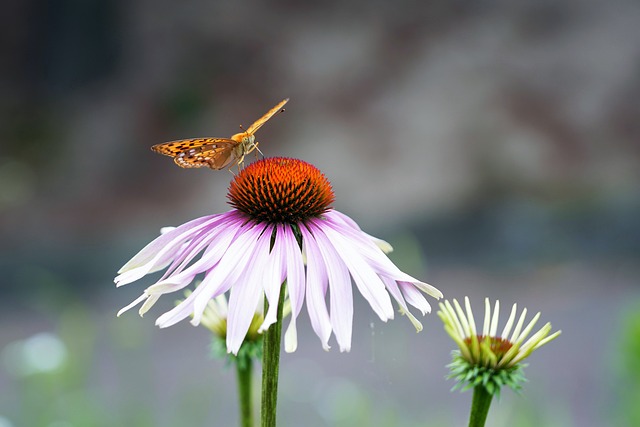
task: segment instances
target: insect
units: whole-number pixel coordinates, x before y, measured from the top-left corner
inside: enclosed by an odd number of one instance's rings
[[[281,101],[244,131],[233,135],[229,138],[206,137],[177,140],[155,145],[151,147],[154,152],[172,157],[177,165],[183,168],[191,168],[208,167],[215,170],[220,170],[228,166],[229,172],[235,165],[240,169],[243,165],[245,156],[255,150],[260,151],[254,135],[268,120],[278,113],[284,111],[283,107],[289,100],[288,98]]]

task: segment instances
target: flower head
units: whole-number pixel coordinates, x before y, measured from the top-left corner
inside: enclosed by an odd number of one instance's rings
[[[540,312],[523,328],[527,312],[525,307],[513,329],[517,312],[517,304],[513,305],[509,318],[501,334],[497,335],[499,315],[499,303],[497,299],[492,314],[489,299],[485,298],[485,314],[482,332],[478,333],[468,297],[465,297],[465,309],[464,312],[457,300],[453,299],[453,305],[448,301],[439,304],[438,315],[444,323],[445,330],[459,347],[459,352],[454,352],[454,362],[450,365],[452,377],[459,380],[458,386],[466,382],[464,389],[482,385],[492,394],[499,394],[500,387],[505,384],[517,390],[523,379],[521,362],[537,349],[559,336],[561,331],[551,334],[551,324],[547,323],[537,332],[525,341],[533,329],[540,316]]]
[[[221,294],[208,301],[203,313],[200,324],[208,329],[212,332],[211,351],[212,356],[218,358],[226,358],[229,363],[237,363],[243,368],[250,366],[252,359],[261,359],[263,346],[262,339],[262,335],[258,331],[264,319],[262,305],[258,304],[244,340],[236,354],[229,353],[226,347],[228,303],[225,295]],[[185,296],[188,297],[191,292],[185,290]]]
[[[243,169],[232,181],[228,196],[234,209],[225,213],[198,218],[169,231],[148,244],[121,269],[114,282],[119,286],[133,282],[150,273],[166,269],[164,275],[138,298],[121,310],[119,314],[142,302],[139,314],[145,314],[162,295],[184,289],[199,275],[203,275],[202,283],[180,304],[157,319],[156,325],[168,327],[190,316],[195,326],[202,321],[205,308],[211,299],[229,291],[226,340],[228,351],[235,354],[245,338],[261,296],[266,296],[269,307],[259,330],[263,331],[276,321],[276,311],[281,285],[285,281],[291,308],[291,320],[285,335],[285,351],[295,351],[297,344],[296,321],[305,300],[312,326],[326,350],[333,331],[341,351],[349,351],[351,343],[353,308],[352,281],[380,318],[385,321],[394,317],[390,294],[419,331],[422,325],[408,310],[408,303],[425,314],[431,310],[421,291],[437,298],[443,296],[439,290],[402,272],[391,262],[377,245],[380,241],[363,232],[353,220],[330,207],[334,196],[329,182],[317,168],[299,160],[284,158],[271,158],[258,161]],[[329,308],[325,301],[329,292]]]

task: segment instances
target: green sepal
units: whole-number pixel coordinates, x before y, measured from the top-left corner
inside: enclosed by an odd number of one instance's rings
[[[260,335],[260,339],[249,341],[245,340],[242,344],[236,356],[227,352],[226,341],[224,338],[214,335],[213,335],[210,347],[210,353],[213,358],[226,359],[227,366],[234,364],[237,365],[241,369],[245,369],[250,363],[252,359],[257,360],[261,360],[263,351],[262,337]]]
[[[473,364],[462,357],[459,350],[452,351],[453,362],[446,366],[450,369],[447,379],[455,379],[457,382],[451,390],[459,390],[464,391],[481,385],[490,395],[499,397],[501,388],[507,386],[516,392],[519,392],[522,383],[527,381],[523,372],[524,364],[518,364],[512,367],[506,368],[492,368]]]

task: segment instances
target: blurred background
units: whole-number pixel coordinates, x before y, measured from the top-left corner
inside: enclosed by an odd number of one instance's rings
[[[159,426],[237,426],[234,371],[208,356],[209,332],[185,322],[163,331],[154,326],[154,319],[174,304],[170,296],[141,319],[133,311],[116,320],[115,312],[138,296],[151,280],[116,290],[112,280],[119,268],[164,227],[228,209],[226,191],[232,175],[225,171],[179,169],[170,159],[150,152],[150,145],[193,136],[230,136],[288,96],[287,111],[274,118],[257,133],[265,156],[295,156],[318,166],[335,186],[336,208],[352,217],[368,232],[392,242],[396,250],[390,257],[406,271],[439,287],[448,299],[469,297],[480,318],[484,296],[502,301],[504,313],[515,301],[563,331],[561,338],[531,356],[523,395],[506,390],[489,412],[491,426],[640,426],[640,187],[640,6],[636,0],[586,1],[370,1],[306,3],[291,1],[25,1],[9,0],[0,17],[0,427]],[[284,426],[465,426],[472,393],[451,393],[446,368],[453,346],[434,312],[423,319],[425,330],[418,335],[404,317],[385,324],[358,298],[352,352],[323,351],[305,315],[299,325],[300,349],[282,358],[279,417]]]

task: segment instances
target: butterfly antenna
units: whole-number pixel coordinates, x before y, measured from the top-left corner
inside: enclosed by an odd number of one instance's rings
[[[285,112],[286,110],[285,108],[281,108],[279,111],[274,114],[274,116],[281,113]]]

